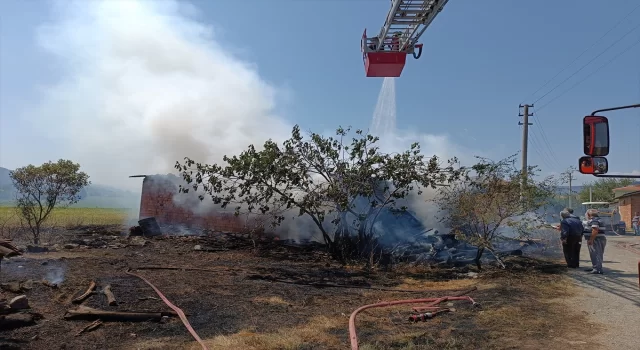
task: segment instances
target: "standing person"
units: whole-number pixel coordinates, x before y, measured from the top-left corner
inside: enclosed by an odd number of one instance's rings
[[[592,274],[602,274],[603,272],[602,265],[604,256],[604,252],[607,241],[604,231],[604,225],[600,220],[597,209],[590,209],[586,211],[587,225],[590,232],[585,232],[585,237],[587,240],[588,248],[592,264],[592,269],[586,271]]]
[[[636,236],[640,235],[640,213],[636,212],[635,211],[635,215],[632,219],[632,224],[634,231],[634,235]]]
[[[581,221],[577,217],[573,216],[568,211],[564,210],[560,214],[562,219],[560,227],[562,246],[565,259],[568,268],[579,268],[580,254],[581,244],[583,232],[583,226]]]
[[[570,215],[570,217],[577,218],[579,217],[573,214],[574,212],[575,211],[571,208],[567,208],[567,207],[562,210],[565,211],[569,213]]]
[[[399,51],[400,47],[400,36],[403,34],[399,31],[398,31],[393,34],[392,39],[391,50],[394,51]]]
[[[372,37],[371,39],[370,37],[371,44],[369,45],[369,49],[372,51],[374,51],[378,49],[378,46],[380,46],[380,49],[380,50],[384,50],[384,46],[383,45],[381,46],[379,45],[380,43],[380,41],[378,37]]]

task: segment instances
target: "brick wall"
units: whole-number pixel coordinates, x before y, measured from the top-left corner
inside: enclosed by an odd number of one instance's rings
[[[631,221],[633,216],[635,212],[640,212],[640,194],[637,194],[624,197],[619,200],[619,207],[621,218],[621,220],[625,222],[627,229],[631,229]]]
[[[202,214],[193,212],[174,202],[174,197],[178,192],[177,177],[171,175],[167,176],[157,175],[147,176],[143,179],[139,219],[150,217],[155,217],[159,224],[182,225],[189,227],[207,229],[214,231],[235,232],[245,232],[249,227],[244,219],[231,213],[213,211]]]

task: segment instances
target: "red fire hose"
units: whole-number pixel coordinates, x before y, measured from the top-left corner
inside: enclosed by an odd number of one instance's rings
[[[203,350],[208,350],[208,347],[206,345],[191,326],[185,315],[183,311],[172,303],[151,283],[143,277],[134,273],[127,271],[126,273],[141,279],[146,283],[153,288],[153,289],[164,302],[168,306],[176,312],[183,323],[187,329],[198,343],[201,345]]]
[[[352,350],[357,350],[359,349],[355,323],[356,317],[358,313],[366,309],[373,308],[384,307],[402,304],[429,303],[426,307],[432,307],[442,302],[450,300],[466,300],[471,301],[473,305],[477,305],[475,301],[468,296],[444,296],[446,297],[435,298],[413,299],[392,301],[366,305],[355,310],[351,315],[349,321],[349,329],[351,345]]]

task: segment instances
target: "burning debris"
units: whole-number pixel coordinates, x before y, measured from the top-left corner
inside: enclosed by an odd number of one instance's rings
[[[408,263],[434,265],[462,266],[474,263],[478,253],[478,247],[458,239],[454,233],[442,233],[432,228],[428,228],[409,211],[395,211],[388,209],[382,209],[376,219],[376,223],[372,225],[373,233],[383,247],[379,253],[381,257],[389,256],[393,263]],[[515,255],[519,256],[534,249],[543,249],[544,245],[541,241],[510,239],[506,238],[494,241],[494,250],[485,249],[481,259],[488,262],[500,261],[502,257]],[[348,230],[341,226],[343,232]]]
[[[159,236],[162,235],[162,231],[158,223],[155,218],[156,217],[151,217],[143,219],[142,219],[138,221],[138,222],[140,226],[139,226],[144,236],[149,237]]]
[[[397,245],[391,250],[391,254],[397,262],[405,262],[461,266],[474,263],[478,252],[478,248],[466,242],[460,240],[456,238],[455,234],[447,233],[440,233],[436,231],[432,234],[428,235],[425,233],[414,235],[415,241],[401,243]],[[482,257],[485,261],[494,261],[502,257],[509,256],[520,256],[532,245],[539,247],[541,243],[526,241],[513,240],[518,242],[517,243],[510,241],[496,243],[497,249],[494,253],[488,250],[484,251]]]
[[[409,210],[400,210],[389,207],[381,207],[362,221],[350,213],[341,213],[341,219],[335,230],[334,240],[339,239],[345,241],[351,250],[358,251],[360,255],[369,256],[365,251],[371,250],[376,255],[382,257],[381,261],[386,265],[392,263],[412,263],[436,265],[460,266],[475,263],[479,248],[459,240],[453,234],[439,233],[433,228],[428,228]],[[144,176],[139,225],[129,228],[129,236],[159,237],[184,236],[206,237],[208,242],[194,245],[194,250],[211,252],[255,246],[256,235],[235,236],[228,232],[243,233],[247,232],[247,220],[211,206],[205,208],[191,196],[179,193],[178,187],[182,182],[181,178],[171,175]],[[484,262],[500,262],[501,257],[512,255],[521,255],[530,248],[531,242],[517,242],[506,241],[496,243],[493,249],[484,249],[481,259]],[[283,239],[278,244],[294,249],[299,248],[303,250],[331,248],[310,239]],[[365,213],[371,205],[370,199],[362,197],[354,201],[355,211]],[[280,228],[277,233],[285,238],[289,233]],[[362,235],[369,237],[363,240]],[[265,239],[264,234],[259,239]],[[372,239],[376,242],[366,242]]]

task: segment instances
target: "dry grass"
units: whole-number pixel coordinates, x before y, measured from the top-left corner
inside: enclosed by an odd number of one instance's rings
[[[598,330],[589,324],[585,316],[566,309],[562,301],[574,294],[574,287],[562,274],[546,274],[538,272],[510,274],[506,272],[486,279],[443,282],[433,282],[404,278],[405,286],[450,289],[456,289],[474,284],[480,288],[471,295],[482,304],[482,309],[473,309],[468,302],[455,302],[456,311],[425,322],[411,323],[405,321],[410,305],[367,310],[359,314],[357,324],[361,350],[400,349],[404,350],[493,349],[563,349],[574,344],[581,344],[581,350],[591,349],[580,331],[588,328],[594,335]],[[282,328],[274,332],[261,333],[249,328],[230,335],[222,335],[204,340],[211,349],[340,349],[348,347],[348,314],[337,316],[314,316],[306,323],[294,327]],[[288,307],[290,303],[278,296],[254,298],[253,302]],[[561,327],[568,323],[572,324],[572,328]],[[195,349],[200,348],[194,344],[190,348]]]
[[[422,279],[418,279],[409,277],[402,279],[402,283],[395,287],[396,289],[419,290],[455,290],[459,289],[463,290],[477,284],[475,280],[471,279],[464,279],[445,281],[434,281]]]
[[[116,225],[124,223],[127,219],[128,211],[124,209],[92,208],[57,208],[52,211],[46,223],[49,226],[63,227],[65,228],[86,225]],[[20,218],[14,207],[0,207],[0,226],[13,227],[20,227]]]
[[[479,328],[490,330],[490,343],[495,342],[494,348],[506,348],[510,346],[525,349],[542,349],[541,344],[546,344],[548,349],[561,349],[575,343],[584,343],[585,337],[584,330],[588,328],[591,335],[601,331],[591,323],[584,314],[578,314],[567,308],[563,301],[576,294],[576,287],[565,275],[555,274],[551,275],[531,274],[503,280],[503,285],[497,288],[508,292],[504,300],[488,300],[483,303],[488,306],[477,315],[475,322]],[[581,346],[582,350],[592,349],[585,344]],[[573,327],[557,327],[564,324],[571,324]]]
[[[342,331],[346,326],[348,322],[348,318],[333,318],[322,316],[317,316],[310,319],[308,323],[292,328],[284,328],[272,333],[256,333],[251,330],[244,330],[232,335],[220,336],[204,340],[211,350],[242,349],[271,350],[298,349],[304,344],[321,344],[323,349],[339,349],[344,347],[343,342],[335,335],[330,333],[333,329]],[[196,349],[201,348],[195,344],[192,349]]]
[[[57,233],[61,230],[72,229],[84,226],[106,226],[121,225],[126,222],[130,213],[127,209],[91,208],[58,208],[53,210],[51,214],[43,224],[41,228],[41,241],[52,243]],[[0,207],[0,239],[23,240],[29,241],[31,236],[26,222],[22,221],[20,216],[15,207]]]
[[[372,332],[367,336],[360,336],[361,350],[380,350],[390,348],[408,350],[421,349],[425,350],[446,349],[563,349],[572,344],[580,343],[583,350],[590,349],[584,341],[585,337],[581,330],[588,329],[595,334],[597,330],[589,322],[584,315],[574,313],[563,305],[563,300],[574,294],[574,288],[567,278],[560,274],[543,274],[537,272],[498,277],[480,282],[479,290],[471,295],[483,305],[482,310],[473,311],[461,302],[455,303],[457,311],[419,324],[404,324],[392,321],[394,313],[405,315],[407,308],[395,310],[391,308],[372,311],[359,316],[358,323],[362,329],[374,326],[381,336],[377,337]],[[573,324],[570,328],[562,327],[563,324]]]
[[[344,349],[344,342],[336,335],[331,332],[337,330],[343,332],[348,323],[348,318],[333,318],[322,316],[315,316],[310,319],[308,323],[294,327],[281,329],[273,333],[258,333],[249,328],[230,335],[220,335],[204,340],[210,350],[242,349],[247,350],[296,350],[307,344],[318,346],[323,349]],[[192,341],[187,345],[183,343],[177,344],[170,338],[150,340],[137,342],[134,348],[143,350],[160,349],[202,349],[199,345]]]
[[[349,348],[348,321],[350,313],[359,306],[380,301],[440,296],[446,292],[410,294],[386,291],[312,287],[287,284],[267,283],[244,278],[244,274],[231,273],[230,266],[243,267],[249,271],[259,267],[276,276],[290,278],[289,273],[320,278],[331,276],[344,282],[353,278],[344,272],[358,272],[356,266],[343,270],[329,266],[326,261],[308,262],[262,257],[249,250],[209,253],[192,251],[193,241],[158,240],[144,247],[129,247],[125,249],[51,253],[41,256],[51,261],[46,265],[32,258],[28,263],[35,276],[41,276],[58,254],[68,257],[73,253],[74,259],[65,259],[67,268],[65,287],[72,294],[85,287],[88,279],[114,279],[118,299],[129,300],[121,305],[134,311],[149,304],[138,299],[141,290],[122,276],[122,267],[160,264],[178,260],[182,266],[217,266],[230,272],[210,276],[195,272],[164,271],[144,272],[177,305],[192,314],[189,320],[211,349],[291,349],[304,350]],[[488,267],[475,278],[468,278],[466,269],[439,269],[411,266],[398,266],[393,272],[369,271],[359,277],[373,285],[390,285],[397,289],[452,290],[478,286],[478,290],[469,294],[484,307],[476,310],[466,301],[454,301],[455,311],[424,322],[409,323],[410,305],[366,310],[358,315],[357,327],[361,350],[401,349],[405,350],[468,349],[567,349],[579,344],[581,350],[591,350],[585,340],[584,329],[593,335],[599,330],[590,324],[585,316],[567,308],[562,302],[574,293],[572,284],[553,263],[514,257],[506,261],[509,268],[505,270]],[[200,349],[177,319],[164,324],[137,324],[111,323],[94,332],[78,337],[63,338],[81,325],[61,320],[66,305],[50,302],[56,298],[48,288],[36,288],[28,295],[35,309],[45,313],[48,320],[39,326],[40,338],[31,341],[34,349],[70,341],[78,348],[95,341],[103,346],[111,342],[113,349]],[[52,219],[61,226],[78,226],[76,219],[84,218],[84,225],[98,222],[121,223],[126,217],[126,211],[102,209],[73,209],[57,210]],[[11,335],[20,339],[32,339],[32,330]],[[7,208],[0,208],[0,221],[6,217]]]
[[[257,297],[253,299],[253,302],[260,303],[262,303],[274,305],[287,306],[291,305],[292,304],[286,301],[281,297],[279,296],[272,296],[270,297]]]

